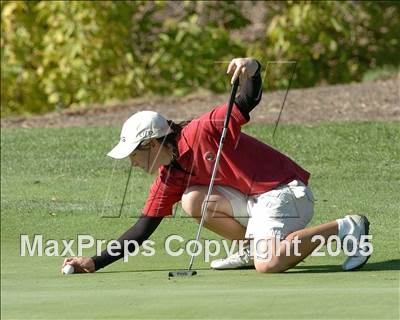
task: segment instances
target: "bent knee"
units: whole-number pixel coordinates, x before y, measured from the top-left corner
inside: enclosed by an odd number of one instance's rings
[[[185,213],[197,219],[200,219],[203,203],[206,197],[208,190],[208,186],[194,186],[187,188],[181,198],[182,202],[182,207]],[[222,195],[218,191],[214,190],[211,195],[206,205],[206,221],[213,216],[215,212],[220,212],[226,214],[224,215],[233,216],[232,209],[230,202]]]
[[[204,199],[204,195],[206,191],[206,187],[202,186],[193,186],[188,188],[187,188],[182,196],[181,201],[182,208],[187,215],[194,217],[199,217],[201,213],[201,206]]]

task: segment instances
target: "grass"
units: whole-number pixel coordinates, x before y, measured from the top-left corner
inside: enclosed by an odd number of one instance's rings
[[[194,264],[200,275],[187,279],[167,279],[167,271],[186,267],[189,256],[170,257],[163,250],[163,241],[170,233],[178,233],[188,240],[194,237],[198,225],[187,219],[165,219],[153,237],[157,254],[153,257],[136,256],[130,258],[128,263],[118,262],[95,274],[66,276],[58,274],[63,257],[20,257],[20,234],[43,234],[45,239],[76,239],[78,234],[90,234],[99,239],[111,239],[117,237],[134,222],[143,205],[153,178],[137,170],[133,171],[125,208],[120,218],[118,212],[129,167],[127,161],[113,161],[104,156],[118,137],[118,128],[100,127],[60,129],[3,129],[1,144],[1,319],[151,319],[186,319],[190,318],[225,319],[399,319],[399,219],[400,213],[398,195],[400,180],[400,129],[398,123],[347,123],[343,124],[292,125],[280,126],[275,144],[312,173],[311,185],[317,200],[313,224],[329,221],[345,214],[362,212],[370,218],[373,237],[374,253],[366,266],[359,272],[341,272],[339,267],[345,257],[311,257],[294,269],[284,274],[260,275],[251,270],[219,272],[208,269],[208,264],[198,258]],[[268,125],[247,125],[244,130],[269,144],[272,127]],[[216,238],[212,233],[205,231],[202,238]],[[82,253],[89,256],[94,250],[87,250]],[[183,214],[178,207],[177,216]]]

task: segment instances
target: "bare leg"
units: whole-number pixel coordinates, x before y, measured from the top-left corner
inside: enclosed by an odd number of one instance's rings
[[[246,229],[239,223],[230,216],[225,214],[221,212],[213,211],[208,211],[204,226],[208,229],[212,231],[226,239],[231,240],[240,240],[245,238]],[[200,218],[196,217],[196,221],[200,222]]]
[[[260,259],[255,258],[255,265],[258,272],[282,272],[296,265],[313,252],[313,251],[320,243],[320,241],[311,242],[312,236],[321,235],[326,241],[330,235],[338,235],[338,226],[336,221],[331,222],[308,228],[296,231],[288,235],[284,240],[291,241],[297,237],[298,239],[298,248],[299,256],[294,255],[293,249],[293,245],[290,246],[290,254],[288,255],[284,241],[281,243],[279,248],[275,248],[275,241],[269,241],[267,245],[271,245],[271,260],[267,262]],[[277,253],[279,249],[279,256]]]
[[[207,208],[204,226],[208,229],[229,240],[240,240],[244,239],[246,230],[238,221],[233,218],[233,211],[229,201],[222,195],[215,190],[210,197],[210,201]],[[185,212],[194,218],[199,222],[201,217],[201,207],[209,188],[202,186],[195,186],[186,191],[182,199],[182,206]]]

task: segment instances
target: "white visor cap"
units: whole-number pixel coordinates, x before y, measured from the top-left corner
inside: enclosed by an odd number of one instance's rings
[[[129,118],[123,125],[120,136],[120,141],[107,155],[112,158],[117,159],[122,159],[130,155],[138,146],[143,141],[152,138],[160,138],[172,132],[165,118],[157,112],[149,111],[142,111],[136,113]]]

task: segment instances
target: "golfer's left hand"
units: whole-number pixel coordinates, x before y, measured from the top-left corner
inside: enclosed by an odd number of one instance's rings
[[[227,70],[227,74],[228,74],[232,75],[231,82],[232,85],[239,76],[239,83],[241,84],[247,79],[251,77],[256,73],[258,66],[258,64],[256,60],[252,58],[234,58],[230,63]]]

